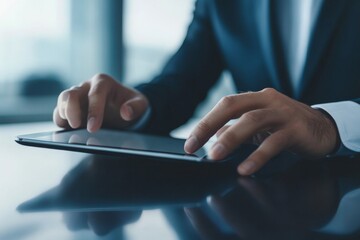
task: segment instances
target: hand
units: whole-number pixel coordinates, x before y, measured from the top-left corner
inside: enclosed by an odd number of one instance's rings
[[[71,88],[62,92],[59,96],[57,106],[54,110],[53,119],[58,126],[65,128],[76,128],[87,127],[89,132],[95,132],[102,126],[113,128],[125,128],[135,122],[146,110],[149,104],[147,98],[141,93],[134,89],[128,88],[117,82],[112,78],[104,74],[97,74],[89,81],[84,82],[80,86]]]
[[[217,133],[218,137],[217,141],[212,147],[209,153],[209,157],[215,160],[222,159],[228,155],[241,144],[252,138],[258,139],[261,135],[261,142],[258,148],[243,162],[238,167],[238,172],[242,175],[250,175],[258,170],[273,157],[284,150],[289,150],[306,157],[313,158],[324,156],[334,151],[337,145],[339,137],[337,129],[333,121],[322,112],[292,99],[280,93],[273,89],[265,89],[258,92],[250,92],[226,96],[201,120],[190,135],[185,144],[184,148],[187,153],[192,153],[202,146],[208,141],[210,137]],[[225,125],[230,119],[237,119],[237,122],[231,126]]]

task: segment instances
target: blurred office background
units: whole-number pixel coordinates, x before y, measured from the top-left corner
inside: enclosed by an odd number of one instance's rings
[[[57,95],[64,89],[88,79],[93,75],[100,72],[108,73],[118,80],[130,85],[149,80],[160,71],[162,66],[170,56],[180,45],[186,33],[187,27],[191,20],[195,0],[38,0],[0,0],[0,123],[7,123],[51,120],[53,108],[56,104]],[[232,92],[232,85],[226,73],[219,84],[223,87],[207,102],[206,107],[198,111],[198,115],[202,115],[210,107],[223,95]]]

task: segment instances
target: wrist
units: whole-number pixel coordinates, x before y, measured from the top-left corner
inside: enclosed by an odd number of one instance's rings
[[[339,131],[337,127],[337,125],[334,119],[329,113],[324,110],[320,108],[318,108],[314,109],[321,113],[325,121],[326,130],[327,128],[329,133],[324,136],[331,138],[330,140],[332,146],[330,149],[332,150],[326,155],[330,155],[336,153],[340,147],[341,143],[341,141]]]

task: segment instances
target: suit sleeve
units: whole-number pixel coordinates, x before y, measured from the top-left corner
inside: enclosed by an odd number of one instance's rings
[[[330,103],[313,105],[312,107],[316,108],[320,108],[327,112],[334,120],[337,126],[339,133],[341,141],[341,145],[338,152],[334,155],[351,155],[356,153],[360,153],[360,126],[359,128],[360,120],[360,99],[356,99],[351,101],[345,101]]]
[[[196,4],[193,19],[188,29],[186,37],[179,49],[166,64],[161,74],[148,83],[137,86],[137,89],[146,95],[149,100],[151,107],[151,115],[146,123],[145,132],[161,134],[167,134],[172,130],[185,123],[193,114],[198,104],[205,99],[208,92],[218,79],[223,69],[223,63],[213,33],[211,24],[208,17],[207,0],[198,0]]]

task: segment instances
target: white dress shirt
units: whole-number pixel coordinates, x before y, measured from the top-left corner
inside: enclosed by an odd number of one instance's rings
[[[294,92],[298,91],[304,68],[307,55],[310,38],[312,34],[314,26],[317,20],[323,0],[277,0],[279,11],[279,20],[280,35],[285,55],[285,60]]]

